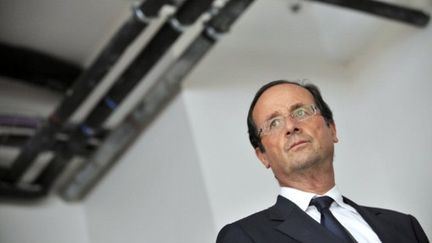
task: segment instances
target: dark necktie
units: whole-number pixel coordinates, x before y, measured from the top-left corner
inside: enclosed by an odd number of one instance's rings
[[[321,218],[320,223],[327,229],[339,238],[346,242],[356,242],[354,238],[351,235],[340,223],[334,216],[329,209],[331,204],[333,201],[332,197],[324,196],[322,197],[318,197],[311,200],[310,205],[314,205],[318,210],[321,214]]]

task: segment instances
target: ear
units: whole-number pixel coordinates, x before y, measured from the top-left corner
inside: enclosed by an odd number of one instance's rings
[[[330,128],[332,133],[333,142],[336,143],[338,142],[337,132],[335,123],[333,122],[332,121],[329,125]]]
[[[270,168],[270,164],[268,160],[265,152],[262,152],[260,148],[258,147],[254,149],[256,150],[255,151],[256,155],[261,162],[267,169]]]

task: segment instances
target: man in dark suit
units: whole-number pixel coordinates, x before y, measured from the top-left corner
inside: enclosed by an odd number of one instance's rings
[[[412,216],[389,210],[360,206],[342,196],[335,185],[335,180],[333,164],[334,144],[338,141],[335,124],[331,110],[322,97],[317,87],[311,84],[302,84],[295,82],[281,80],[268,83],[259,89],[251,104],[247,118],[249,137],[257,156],[266,168],[270,168],[281,187],[281,191],[274,206],[225,226],[219,233],[216,243],[248,243],[329,242],[387,242],[392,243],[429,242],[418,221]]]

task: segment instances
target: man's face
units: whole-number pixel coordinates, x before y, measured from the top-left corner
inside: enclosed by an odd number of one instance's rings
[[[256,154],[261,161],[267,168],[271,168],[276,177],[281,185],[284,185],[291,175],[295,173],[300,174],[304,171],[311,169],[317,166],[328,165],[332,163],[334,150],[334,145],[337,141],[336,130],[334,124],[327,124],[323,117],[319,113],[301,121],[296,121],[289,117],[286,120],[286,124],[276,133],[262,135],[261,140],[265,150],[256,149]],[[252,115],[258,130],[264,126],[264,123],[273,117],[280,115],[285,116],[301,105],[309,105],[314,104],[314,99],[310,92],[304,88],[291,84],[280,84],[269,88],[262,94],[255,106]]]

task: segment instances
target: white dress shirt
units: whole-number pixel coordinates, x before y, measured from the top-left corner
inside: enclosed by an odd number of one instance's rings
[[[349,205],[343,202],[342,196],[336,187],[334,187],[329,191],[323,195],[318,195],[313,193],[305,192],[293,188],[281,187],[280,195],[290,200],[294,203],[311,217],[319,223],[321,215],[315,206],[308,206],[312,198],[322,196],[329,196],[334,200],[329,209],[336,218],[350,233],[358,242],[372,243],[381,242],[377,235],[367,223],[355,209]]]

